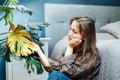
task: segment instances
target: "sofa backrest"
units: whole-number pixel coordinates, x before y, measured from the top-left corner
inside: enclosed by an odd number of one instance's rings
[[[83,5],[67,4],[52,4],[46,3],[44,6],[45,21],[49,23],[51,25],[45,29],[45,33],[46,37],[50,37],[52,39],[49,42],[49,53],[51,53],[53,49],[53,48],[57,41],[64,37],[68,33],[69,29],[69,21],[72,17],[79,16],[79,17],[82,16],[87,16],[93,18],[95,22],[96,28],[96,32],[103,32],[101,31],[100,31],[100,27],[111,22],[114,22],[120,20],[120,7],[114,6],[104,6],[88,5]]]

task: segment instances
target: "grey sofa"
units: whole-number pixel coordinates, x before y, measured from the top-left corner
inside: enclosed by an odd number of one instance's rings
[[[99,79],[97,80],[120,80],[120,58],[119,60],[120,54],[120,39],[116,39],[113,35],[106,33],[100,30],[101,27],[109,23],[115,22],[120,20],[120,7],[114,6],[104,6],[86,5],[81,5],[63,4],[45,4],[44,9],[45,17],[45,21],[49,23],[51,25],[45,29],[45,31],[46,37],[50,37],[51,39],[49,42],[49,57],[53,59],[54,59],[60,56],[63,48],[66,47],[67,42],[67,38],[66,36],[69,30],[69,22],[70,18],[74,17],[75,16],[87,16],[93,18],[95,21],[96,28],[97,42],[97,47],[99,48],[101,57],[102,58],[102,62],[100,72],[97,78]]]

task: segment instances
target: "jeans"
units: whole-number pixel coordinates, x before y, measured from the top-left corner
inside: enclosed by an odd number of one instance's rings
[[[72,80],[68,77],[63,73],[59,71],[54,71],[51,73],[50,74],[47,80]]]

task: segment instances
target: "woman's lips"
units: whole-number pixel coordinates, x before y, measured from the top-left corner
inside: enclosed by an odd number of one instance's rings
[[[69,42],[71,40],[73,39],[70,37],[68,37]]]

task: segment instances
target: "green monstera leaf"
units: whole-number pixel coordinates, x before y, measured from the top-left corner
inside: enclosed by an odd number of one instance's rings
[[[4,6],[8,6],[15,5],[20,1],[18,0],[5,0],[4,4],[2,5]]]
[[[0,12],[4,12],[5,14],[0,20],[4,19],[5,21],[5,23],[6,25],[10,23],[11,22],[13,22],[13,15],[15,8],[11,7],[12,6],[18,5],[16,4],[20,1],[18,0],[6,0],[2,6],[0,6]]]
[[[9,33],[7,39],[7,46],[9,47],[8,51],[9,50],[12,56],[12,54],[15,55],[14,57],[18,56],[16,57],[22,58],[26,60],[25,66],[28,70],[30,69],[34,72],[36,70],[37,74],[41,74],[43,73],[43,69],[41,64],[39,60],[39,56],[36,54],[34,54],[33,45],[31,43],[31,35],[24,29],[26,28],[21,25],[17,25],[16,29],[14,25],[14,24],[11,23],[10,26]],[[5,58],[9,61],[10,61],[9,59],[9,55],[7,54],[5,54],[6,57]],[[36,69],[35,68],[36,66]]]
[[[14,12],[17,10],[23,13],[26,13],[30,15],[30,16],[35,13],[36,13],[35,9],[34,11],[22,5],[18,5],[16,4],[20,1],[18,0],[5,0],[4,4],[0,6],[0,13],[4,13],[2,15],[2,17],[0,17],[0,21],[4,19],[5,23],[5,25],[6,25],[10,24],[10,28],[9,31],[2,33],[0,33],[0,35],[5,35],[6,37],[2,39],[0,39],[0,57],[4,57],[5,61],[10,62],[11,62],[13,58],[16,60],[22,60],[24,59],[26,61],[25,66],[28,70],[30,69],[34,72],[36,69],[37,74],[41,74],[43,73],[43,69],[40,60],[39,62],[39,57],[38,55],[34,53],[33,46],[31,43],[31,41],[32,41],[38,44],[40,47],[42,49],[41,47],[43,46],[43,43],[39,41],[39,37],[38,34],[32,32],[34,31],[30,28],[31,29],[27,31],[24,26],[20,25],[16,25],[18,26],[16,28],[12,23],[14,19]],[[46,24],[42,24],[41,22],[42,27],[47,26]],[[6,35],[7,34],[9,35]],[[42,50],[44,52],[43,53],[45,52]]]
[[[19,0],[6,0],[2,6],[0,6],[0,12],[4,13],[4,15],[0,18],[0,22],[3,18],[5,21],[5,25],[7,25],[12,22],[13,22],[14,14],[15,11],[17,10],[23,13],[27,13],[27,14],[31,15],[37,12],[34,10],[34,11],[22,5],[17,5],[18,2],[19,4]]]
[[[14,24],[11,23],[10,26],[10,33],[8,34],[7,43],[10,49],[11,53],[15,53],[17,57],[18,56],[27,56],[34,52],[33,49],[33,47],[31,43],[29,42],[31,42],[30,39],[30,34],[28,32],[22,31],[25,30],[25,27],[24,27],[20,25],[19,25],[15,28]]]

